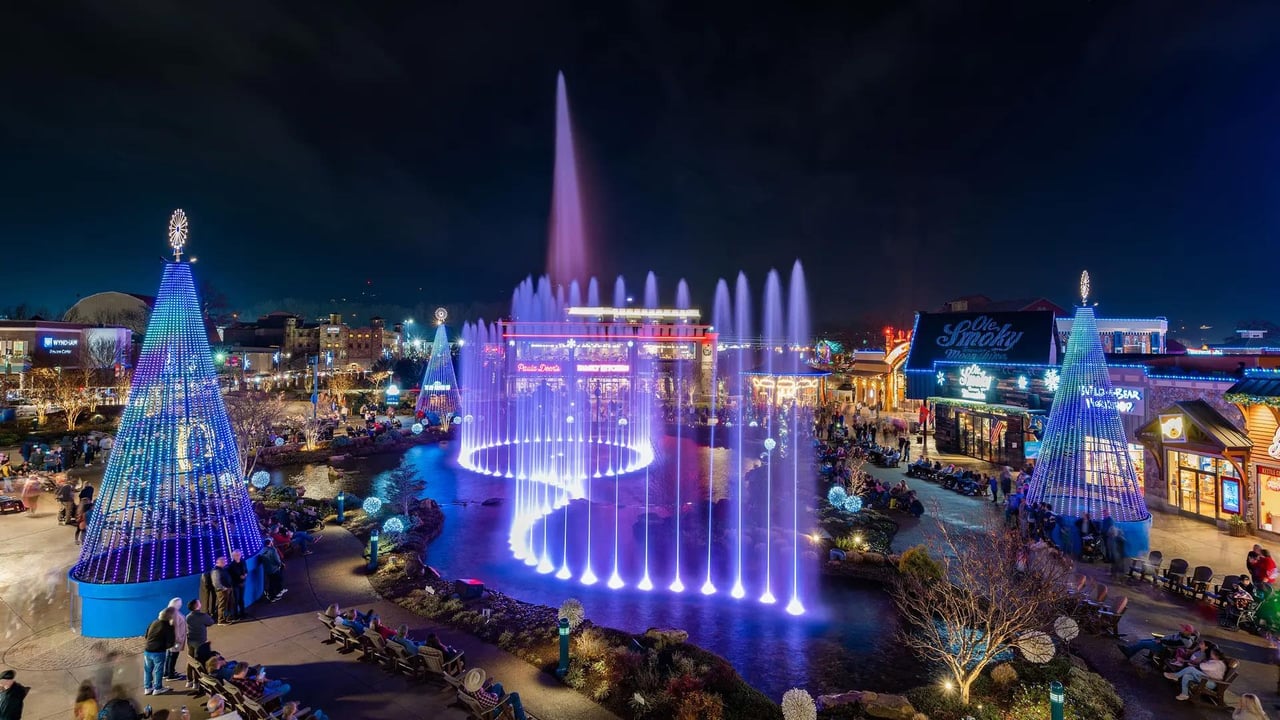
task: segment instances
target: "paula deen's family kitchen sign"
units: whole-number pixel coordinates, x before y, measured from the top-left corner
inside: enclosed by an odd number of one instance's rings
[[[1057,363],[1052,312],[1029,311],[1024,312],[960,313],[919,313],[906,369],[913,370],[931,370],[936,362],[992,364],[1013,364],[1051,365]]]

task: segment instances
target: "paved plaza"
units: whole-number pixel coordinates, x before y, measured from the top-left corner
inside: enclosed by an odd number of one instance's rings
[[[247,621],[209,629],[213,648],[227,657],[266,665],[271,676],[287,680],[292,686],[291,698],[324,710],[333,718],[452,720],[468,717],[461,707],[454,705],[454,692],[439,682],[418,683],[389,673],[323,642],[328,635],[315,618],[329,603],[375,609],[387,624],[407,623],[416,639],[437,631],[445,642],[465,649],[469,665],[481,667],[520,695],[528,709],[545,720],[608,720],[617,717],[523,661],[491,645],[435,625],[377,597],[365,577],[361,543],[343,529],[330,526],[310,556],[289,558],[286,574],[287,596],[280,602],[254,604]],[[130,688],[141,705],[176,709],[185,704],[197,720],[208,717],[182,682],[167,683],[175,692],[148,698],[141,694],[142,637],[103,641],[80,637],[70,629],[67,570],[77,557],[71,527],[56,525],[56,506],[46,494],[40,516],[32,519],[22,515],[0,516],[0,667],[16,669],[18,681],[32,688],[23,720],[63,720],[69,716],[78,683],[91,678],[102,692],[117,682]]]

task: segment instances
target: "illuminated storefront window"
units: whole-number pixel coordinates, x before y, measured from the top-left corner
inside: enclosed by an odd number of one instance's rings
[[[1166,467],[1170,503],[1184,513],[1216,520],[1228,518],[1241,512],[1242,483],[1238,472],[1232,463],[1224,458],[1183,451],[1166,450],[1167,463]]]

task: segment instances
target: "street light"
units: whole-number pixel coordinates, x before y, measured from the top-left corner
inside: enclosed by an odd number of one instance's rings
[[[376,572],[378,565],[378,560],[379,542],[380,538],[378,529],[374,529],[370,535],[370,544],[368,570],[371,572]]]
[[[568,618],[561,617],[558,621],[559,649],[560,650],[559,663],[556,672],[557,676],[561,678],[565,677],[569,669],[570,658],[569,655],[569,647],[570,623]]]
[[[1053,681],[1050,686],[1049,696],[1051,705],[1051,720],[1063,720],[1064,716],[1064,712],[1065,692],[1064,687],[1059,681]]]

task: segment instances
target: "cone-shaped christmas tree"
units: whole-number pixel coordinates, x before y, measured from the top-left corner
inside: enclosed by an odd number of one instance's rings
[[[190,265],[179,260],[186,235],[186,217],[177,210],[171,223],[170,237],[175,250],[175,262],[167,263],[132,381],[130,396],[92,513],[79,560],[70,573],[73,579],[88,584],[154,583],[198,575],[212,567],[216,558],[239,549],[249,558],[261,551],[263,541],[240,470],[238,452],[218,383]]]
[[[1029,503],[1049,502],[1057,515],[1077,519],[1087,512],[1096,520],[1102,520],[1104,509],[1117,524],[1144,524],[1151,519],[1141,492],[1142,485],[1128,451],[1125,432],[1120,418],[1092,308],[1082,304],[1076,311],[1055,396],[1027,497]],[[1145,552],[1146,538],[1131,537],[1126,529],[1126,557]],[[1082,277],[1082,297],[1087,300],[1089,284],[1087,271]]]
[[[415,406],[416,412],[431,419],[432,423],[448,422],[450,417],[457,413],[460,407],[456,377],[445,327],[442,325],[437,327],[429,358],[423,375],[420,393]]]

